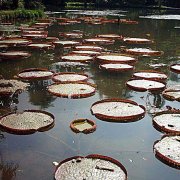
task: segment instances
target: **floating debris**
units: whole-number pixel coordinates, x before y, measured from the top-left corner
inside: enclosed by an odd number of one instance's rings
[[[20,113],[13,113],[7,114],[1,117],[0,120],[0,126],[7,131],[11,133],[18,134],[29,134],[33,133],[37,131],[42,131],[47,130],[47,129],[52,127],[54,123],[54,116],[48,112],[36,110],[25,110],[24,112]]]
[[[101,179],[116,180],[114,179],[122,180],[126,180],[127,178],[127,172],[123,165],[121,163],[114,159],[104,156],[95,154],[84,157],[75,157],[69,158],[59,163],[59,164],[56,169],[55,175],[55,179],[57,180],[74,179],[78,180],[93,179]]]
[[[122,99],[107,99],[99,101],[98,101],[94,103],[91,107],[91,111],[93,115],[94,115],[99,119],[107,121],[122,122],[126,122],[135,121],[143,118],[145,114],[145,109],[143,106],[139,105],[135,102],[130,100]]]

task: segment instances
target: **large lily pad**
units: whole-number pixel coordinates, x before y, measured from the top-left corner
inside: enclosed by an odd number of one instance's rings
[[[99,101],[98,101],[94,103],[91,107],[91,111],[93,115],[94,115],[99,119],[107,121],[122,122],[135,121],[140,119],[144,117],[145,113],[145,109],[143,106],[139,105],[135,102],[130,100],[122,99],[107,99]]]
[[[175,133],[180,135],[180,110],[168,110],[170,111],[165,111],[157,113],[155,115],[153,118],[153,124],[155,128],[166,133]]]
[[[58,82],[75,82],[86,81],[88,79],[88,75],[80,73],[68,72],[64,72],[66,73],[59,73],[55,74],[52,78],[53,81]]]
[[[134,66],[133,66],[126,64],[102,64],[98,67],[100,67],[100,69],[111,72],[122,72],[129,71],[134,69]]]
[[[157,71],[147,70],[142,70],[144,71],[139,71],[134,73],[133,76],[133,77],[143,79],[152,80],[163,81],[167,80],[167,75],[161,72]]]
[[[173,64],[170,66],[170,70],[173,72],[180,74],[180,64]]]
[[[129,56],[117,54],[104,54],[106,55],[101,55],[96,57],[97,62],[104,63],[118,63],[119,65],[119,63],[123,64],[121,63],[128,64],[133,64],[137,61],[136,58]]]
[[[91,83],[79,82],[66,82],[62,83],[62,82],[57,84],[53,84],[48,87],[48,91],[54,95],[57,96],[67,98],[85,98],[94,95],[96,90],[94,85],[90,84]]]
[[[35,68],[31,68],[29,69],[25,69],[22,71],[18,73],[18,77],[22,79],[28,80],[37,79],[47,79],[51,78],[54,72],[47,70],[49,69]]]
[[[147,48],[132,48],[128,49],[125,49],[122,51],[128,54],[140,56],[160,56],[164,54],[164,52],[162,51],[158,51]]]
[[[78,55],[73,54],[69,55],[63,56],[60,58],[64,61],[77,62],[82,62],[83,63],[84,62],[85,63],[93,61],[93,57],[89,56],[85,55],[87,56],[83,55]]]
[[[173,100],[180,101],[180,85],[175,85],[173,86],[172,86],[166,89],[162,92],[163,97],[169,100],[175,101]]]
[[[130,44],[149,44],[153,43],[153,41],[145,38],[123,38],[123,41]]]
[[[17,134],[28,134],[33,133],[37,131],[43,131],[53,126],[54,122],[54,116],[48,112],[35,110],[27,110],[21,113],[12,113],[5,115],[0,118],[0,125],[3,129],[8,131],[9,132]]]
[[[163,136],[161,140],[155,142],[154,147],[155,154],[158,159],[159,159],[163,162],[171,166],[178,168],[180,168],[180,136],[166,135],[167,136]]]
[[[0,59],[7,60],[13,60],[27,58],[31,56],[32,55],[28,52],[24,51],[7,51],[5,52],[1,52],[0,55]]]
[[[59,163],[59,164],[56,169],[55,175],[55,179],[58,180],[71,180],[75,179],[77,180],[81,180],[88,179],[86,180],[95,179],[101,180],[99,179],[106,180],[104,179],[111,180],[116,180],[114,179],[121,180],[127,180],[127,172],[123,165],[119,162],[116,160],[109,157],[104,156],[100,155],[97,155],[93,154],[95,155],[91,155],[84,157],[75,157],[69,158]]]
[[[30,85],[27,83],[16,80],[10,80],[0,79],[0,96],[7,96],[11,95],[19,90],[24,90]]]
[[[126,84],[129,88],[134,90],[137,91],[160,91],[164,90],[165,86],[165,84],[164,83],[152,80],[140,79],[130,79],[132,80],[128,80],[126,83]]]

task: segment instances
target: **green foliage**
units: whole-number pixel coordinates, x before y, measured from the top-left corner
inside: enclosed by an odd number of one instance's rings
[[[18,6],[17,4],[18,9],[24,9],[24,0],[18,0]]]
[[[10,19],[19,18],[26,19],[35,18],[39,18],[44,16],[44,12],[41,10],[29,10],[21,9],[16,9],[18,10],[1,11],[0,12],[0,19],[8,19],[6,20]]]

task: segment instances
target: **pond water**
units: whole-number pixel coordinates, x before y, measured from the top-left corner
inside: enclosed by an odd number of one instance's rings
[[[53,164],[54,161],[59,162],[67,158],[78,155],[85,156],[91,154],[100,154],[109,156],[118,160],[124,165],[128,173],[128,180],[152,180],[157,179],[170,180],[168,179],[179,180],[180,171],[163,163],[156,158],[152,148],[155,141],[161,138],[163,134],[155,129],[152,124],[152,116],[151,112],[156,108],[165,109],[167,105],[175,108],[179,108],[179,102],[165,100],[160,93],[156,94],[152,94],[148,92],[138,92],[131,90],[126,87],[125,82],[132,77],[132,71],[125,73],[116,73],[116,74],[105,72],[99,69],[97,64],[92,63],[82,67],[62,66],[57,64],[60,56],[67,54],[70,50],[59,48],[53,50],[45,51],[35,50],[31,51],[32,56],[24,60],[18,60],[4,61],[0,62],[0,74],[7,79],[13,78],[17,73],[26,68],[47,68],[56,72],[83,72],[89,75],[89,82],[96,84],[97,88],[95,95],[87,98],[77,99],[62,98],[51,95],[47,90],[47,85],[53,82],[49,80],[32,82],[27,91],[21,93],[12,100],[1,98],[0,110],[2,115],[6,112],[15,110],[19,112],[28,109],[44,110],[52,113],[55,117],[55,126],[50,130],[43,132],[39,132],[29,135],[17,135],[11,134],[1,131],[0,142],[0,176],[2,180],[8,180],[12,179],[21,180],[29,180],[36,179],[49,180],[54,178],[54,174],[55,168]],[[154,65],[163,64],[163,66],[156,69],[168,75],[167,86],[180,83],[180,76],[169,71],[169,64],[180,62],[180,36],[179,29],[174,27],[180,27],[180,19],[154,19],[138,18],[142,16],[153,13],[135,10],[119,11],[115,11],[109,11],[111,15],[106,12],[86,12],[86,15],[99,15],[108,16],[108,18],[117,18],[117,14],[121,14],[120,18],[126,18],[139,21],[139,24],[127,24],[109,23],[101,25],[95,25],[82,23],[70,25],[59,25],[55,22],[48,28],[49,36],[59,37],[59,32],[72,32],[72,30],[79,30],[83,32],[86,38],[101,34],[118,34],[127,37],[151,38],[156,43],[145,45],[128,45],[118,40],[112,45],[103,46],[110,52],[120,52],[120,46],[125,46],[129,48],[134,47],[152,48],[154,50],[164,51],[164,55],[159,57],[139,57],[138,63],[135,64],[135,70],[154,70]],[[120,98],[132,100],[146,107],[146,113],[144,118],[135,122],[121,123],[117,123],[102,121],[91,114],[90,107],[94,102],[108,98]],[[90,134],[76,134],[69,128],[71,121],[83,118],[91,119],[96,121],[97,127],[96,131]],[[83,16],[82,11],[64,11],[60,13],[48,13],[54,17],[79,17]],[[14,47],[9,50],[30,50],[25,47]],[[173,11],[166,14],[179,14]]]

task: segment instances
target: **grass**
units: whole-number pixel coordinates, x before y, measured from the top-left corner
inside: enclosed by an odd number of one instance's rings
[[[28,19],[39,18],[45,16],[44,12],[41,10],[31,10],[21,9],[18,9],[14,10],[10,10],[0,11],[0,20],[5,20],[3,19],[7,20],[20,18],[23,19]]]

